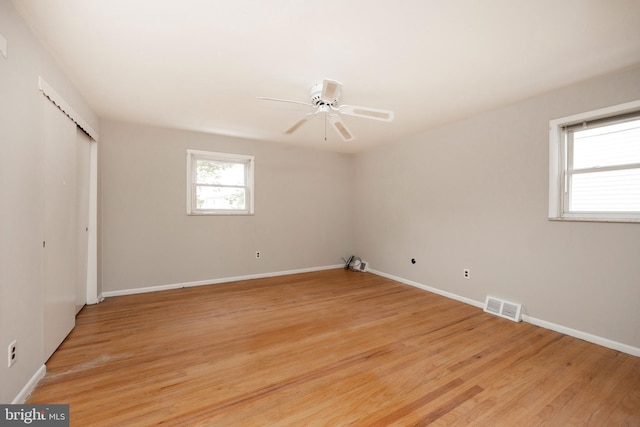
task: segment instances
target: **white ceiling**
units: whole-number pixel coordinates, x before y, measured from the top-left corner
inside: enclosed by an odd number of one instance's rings
[[[582,80],[640,63],[640,0],[332,0],[316,1],[288,0],[13,0],[15,6],[97,113],[105,118],[311,146],[345,152],[355,152],[374,145],[396,141],[436,126]],[[325,142],[325,121],[319,115],[291,136],[282,133],[309,111],[305,106],[257,100],[256,95],[308,102],[309,87],[326,77],[344,83],[341,103],[394,110],[396,120],[390,124],[350,116],[344,118],[357,140],[346,144],[327,126]]]

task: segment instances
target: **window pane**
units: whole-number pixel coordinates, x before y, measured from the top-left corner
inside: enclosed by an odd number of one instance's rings
[[[640,163],[640,119],[622,123],[574,132],[574,151],[573,168],[578,169],[626,164]]]
[[[223,162],[210,160],[198,159],[196,162],[196,177],[197,183],[205,184],[226,185],[238,185],[243,186],[245,183],[245,165],[241,163]]]
[[[640,212],[640,169],[623,170],[576,174],[572,175],[572,182],[570,206],[570,211],[579,212],[599,211],[604,212]]]
[[[245,199],[245,188],[239,188],[213,187],[205,186],[196,186],[196,208],[200,210],[208,210],[212,209],[225,210],[246,210]]]

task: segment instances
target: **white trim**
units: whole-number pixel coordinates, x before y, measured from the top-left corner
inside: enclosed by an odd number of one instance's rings
[[[483,302],[480,302],[435,288],[416,282],[395,276],[382,272],[376,270],[370,269],[369,271],[377,275],[388,278],[392,280],[418,288],[423,290],[443,296],[458,301],[480,308],[483,308],[484,306]]]
[[[561,148],[565,145],[562,142],[562,125],[559,120],[551,120],[549,126],[549,192],[548,219],[563,219],[562,214],[563,178],[563,169],[562,165],[564,161]]]
[[[253,215],[255,211],[254,206],[254,182],[255,156],[243,154],[236,154],[187,149],[186,186],[186,214],[192,216],[242,215]],[[195,209],[195,198],[196,176],[194,168],[194,159],[212,160],[218,162],[240,163],[245,165],[245,185],[241,187],[246,190],[246,194],[247,198],[245,199],[246,209],[242,210],[224,210],[220,209],[202,210]]]
[[[77,113],[73,109],[43,78],[42,76],[39,76],[39,90],[57,106],[79,127],[85,132],[95,141],[99,141],[99,136],[97,132],[91,128],[87,122]]]
[[[45,377],[46,371],[46,366],[43,364],[34,374],[32,377],[15,398],[13,399],[12,404],[24,404],[30,395],[35,389],[39,381]]]
[[[598,345],[625,353],[635,356],[640,357],[640,348],[632,346],[588,333],[526,315],[522,314],[520,318],[525,322],[586,341]],[[483,309],[484,304],[477,301],[415,282],[375,270],[370,270],[371,273],[384,277],[427,291]]]
[[[609,116],[623,114],[632,112],[640,107],[640,100],[638,100],[629,102],[603,108],[576,114],[556,119],[550,120],[550,126],[555,127],[560,127],[574,125],[589,120],[595,120]]]
[[[522,315],[522,320],[528,323],[561,333],[570,336],[592,343],[615,350],[635,356],[640,357],[640,348],[635,347],[581,331],[577,330],[533,317],[525,315]]]
[[[105,291],[100,295],[104,298],[153,292],[178,289],[190,287],[210,285],[255,279],[288,275],[340,268],[344,268],[342,263],[337,265],[333,265],[275,272],[263,273],[250,275],[221,278],[172,284],[145,287],[114,291]]]
[[[7,53],[7,40],[1,33],[0,36],[0,54],[6,59],[8,58]]]
[[[86,287],[87,285],[87,304],[95,304],[100,301],[97,296],[97,218],[98,184],[97,186],[98,175],[97,171],[98,167],[98,151],[97,142],[92,141],[90,146],[89,197],[88,243],[87,276]]]
[[[565,213],[563,205],[564,181],[564,156],[563,128],[583,122],[632,112],[640,109],[640,100],[629,102],[555,119],[549,121],[549,190],[548,219],[553,220],[578,221],[605,222],[636,222],[640,221],[637,214],[620,218],[620,215],[614,213],[602,214],[591,214],[583,215],[576,213]]]

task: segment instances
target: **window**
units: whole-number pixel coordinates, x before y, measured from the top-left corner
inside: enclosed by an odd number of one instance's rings
[[[252,156],[192,150],[187,150],[187,214],[192,215],[225,214],[253,214],[253,181],[254,157]]]
[[[549,219],[640,222],[640,100],[617,106],[550,121],[550,182]]]

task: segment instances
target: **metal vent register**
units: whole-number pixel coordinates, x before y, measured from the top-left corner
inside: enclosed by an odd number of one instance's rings
[[[487,296],[485,303],[484,311],[513,321],[517,322],[521,321],[521,311],[522,305],[502,300],[498,298]]]

